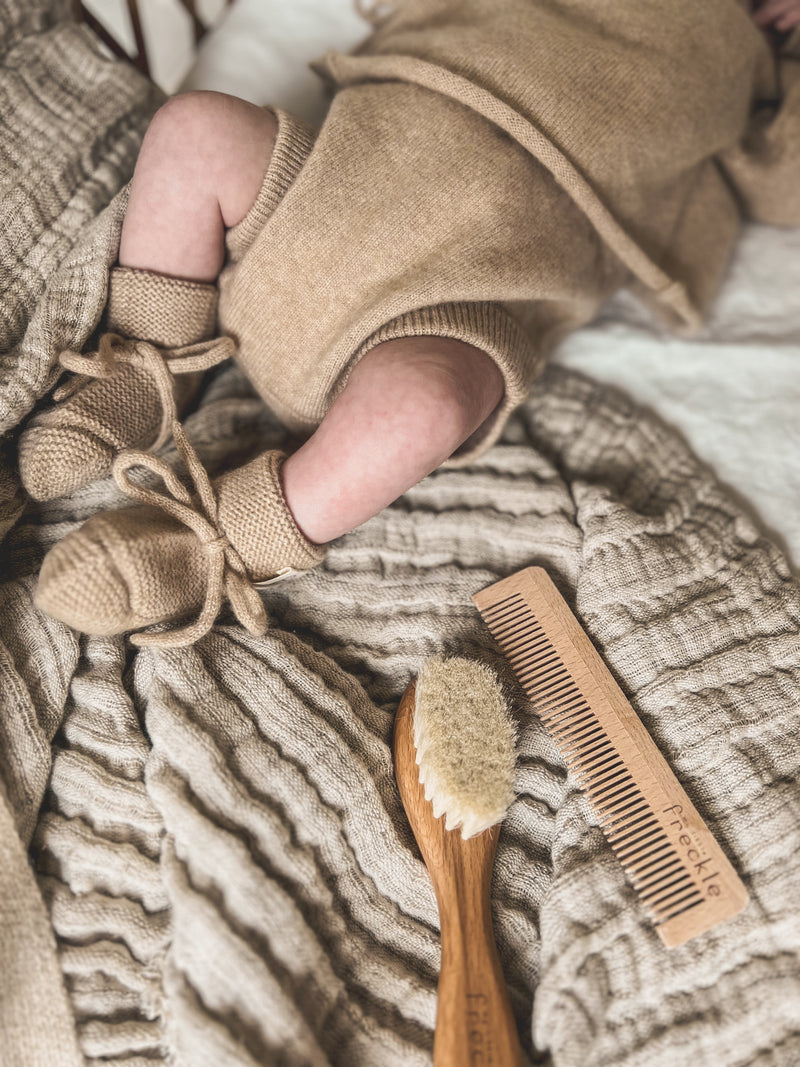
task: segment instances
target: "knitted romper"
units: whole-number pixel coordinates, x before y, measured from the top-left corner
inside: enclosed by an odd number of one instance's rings
[[[502,371],[506,395],[497,410],[452,462],[465,462],[496,439],[510,411],[524,399],[547,354],[564,333],[587,321],[614,289],[630,283],[676,328],[695,328],[718,285],[740,225],[741,204],[722,168],[726,155],[743,170],[755,99],[777,95],[775,63],[762,36],[738,0],[629,0],[603,6],[592,0],[415,0],[401,4],[353,55],[330,53],[314,65],[336,92],[319,134],[281,110],[276,147],[259,196],[245,219],[228,233],[228,262],[220,278],[220,323],[239,344],[239,360],[261,396],[292,429],[308,432],[318,424],[359,358],[381,341],[417,334],[458,338],[486,351]]]

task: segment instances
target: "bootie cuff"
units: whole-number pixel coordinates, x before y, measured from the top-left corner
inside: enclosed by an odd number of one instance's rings
[[[274,578],[287,570],[294,572],[311,569],[324,559],[325,547],[310,542],[299,529],[287,506],[281,483],[281,469],[287,456],[279,451],[268,451],[247,464],[220,477],[215,483],[218,505],[219,524],[239,554],[253,582],[259,584]]]
[[[110,272],[107,317],[107,330],[132,338],[149,341],[161,347],[168,348],[185,346],[211,337],[215,329],[217,302],[217,290],[215,285],[185,280],[140,269],[117,267]]]

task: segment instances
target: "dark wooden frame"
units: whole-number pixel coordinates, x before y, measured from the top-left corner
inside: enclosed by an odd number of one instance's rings
[[[145,38],[142,29],[138,0],[127,0],[127,7],[133,30],[136,47],[136,55],[130,55],[116,40],[103,24],[90,12],[85,7],[82,0],[72,0],[74,17],[89,27],[113,54],[128,61],[144,74],[150,78],[150,66]],[[192,21],[195,43],[199,43],[209,27],[204,24],[196,11],[196,0],[178,0],[189,14]],[[229,7],[233,0],[225,0]]]

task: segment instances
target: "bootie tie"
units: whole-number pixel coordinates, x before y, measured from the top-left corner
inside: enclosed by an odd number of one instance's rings
[[[232,356],[235,347],[229,338],[210,339],[215,327],[217,292],[215,285],[192,282],[140,270],[116,268],[110,273],[107,321],[109,332],[101,338],[98,352],[87,356],[65,351],[60,357],[61,364],[75,375],[55,391],[56,405],[34,416],[20,438],[18,457],[21,480],[31,498],[46,500],[69,493],[109,473],[115,455],[126,448],[158,450],[171,434],[170,408],[182,410],[194,394],[204,370]]]
[[[181,426],[177,425],[175,437],[198,491],[191,496],[169,467],[158,458],[139,453],[123,453],[114,463],[114,474],[121,487],[145,505],[95,515],[53,547],[44,560],[35,597],[36,606],[78,630],[93,634],[115,634],[195,615],[195,621],[176,630],[130,636],[135,645],[185,646],[194,643],[210,629],[226,597],[239,620],[249,631],[259,635],[266,630],[266,615],[256,587],[315,567],[324,557],[325,549],[308,541],[294,522],[283,495],[280,478],[284,454],[272,450],[210,482],[192,449],[188,453]],[[130,482],[127,471],[134,465],[145,465],[161,474],[170,495]]]

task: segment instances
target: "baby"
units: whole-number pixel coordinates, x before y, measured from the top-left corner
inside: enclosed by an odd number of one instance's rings
[[[800,0],[757,0],[753,5],[753,17],[756,24],[764,30],[771,34],[788,34],[800,25]]]
[[[739,224],[740,210],[732,190],[754,100],[775,94],[774,63],[742,4],[729,0],[619,3],[600,13],[592,0],[434,0],[409,0],[381,22],[354,56],[328,55],[316,67],[336,91],[328,117],[319,133],[286,113],[213,92],[178,95],[157,112],[144,140],[130,189],[117,265],[110,273],[105,335],[95,356],[62,355],[62,363],[75,373],[52,408],[35,416],[20,440],[20,470],[30,495],[46,500],[112,472],[139,506],[96,515],[52,548],[41,567],[37,605],[80,630],[110,635],[189,618],[186,624],[132,637],[136,643],[188,644],[209,630],[226,596],[240,621],[257,634],[267,625],[257,587],[318,565],[327,543],[363,523],[444,462],[466,463],[496,440],[509,413],[524,399],[547,354],[564,333],[587,321],[615,289],[631,283],[674,325],[693,327],[716,289]],[[263,398],[291,428],[311,436],[290,456],[272,450],[210,481],[178,420],[204,369],[232,355]],[[800,0],[766,0],[754,18],[781,31],[800,23]],[[172,434],[194,484],[191,494],[155,452]],[[127,474],[137,464],[160,473],[166,491],[146,488]]]

